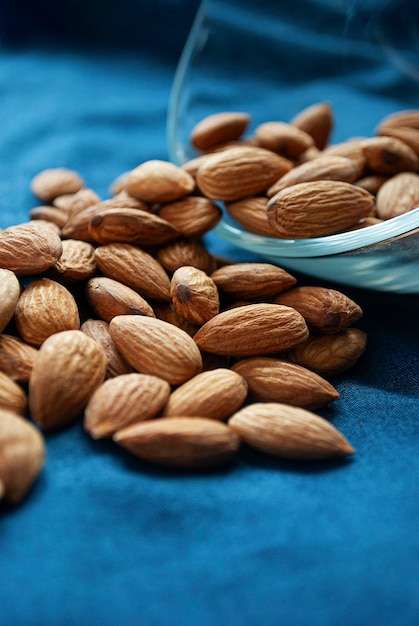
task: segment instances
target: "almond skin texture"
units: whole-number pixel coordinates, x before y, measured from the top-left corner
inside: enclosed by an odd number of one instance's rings
[[[220,220],[222,215],[221,209],[212,201],[207,198],[200,196],[189,196],[172,203],[163,205],[158,212],[159,216],[170,223],[185,237],[200,237],[210,230],[215,227]]]
[[[362,142],[362,147],[366,161],[366,165],[369,170],[378,174],[386,174],[393,175],[405,171],[418,171],[419,167],[419,159],[414,150],[402,141],[394,137],[379,136],[367,139]]]
[[[138,372],[157,376],[166,380],[173,385],[182,384],[201,371],[202,367],[202,357],[193,339],[183,330],[159,319],[140,316],[124,315],[112,319],[109,326],[109,330],[117,348],[128,363]]]
[[[93,245],[87,242],[73,239],[66,239],[62,241],[62,253],[60,257],[57,261],[53,269],[54,274],[60,281],[71,283],[78,283],[89,279],[95,275],[97,271],[97,266],[94,257],[95,249]]]
[[[255,403],[240,410],[229,419],[228,426],[246,443],[257,450],[276,457],[300,460],[320,460],[353,454],[354,450],[342,434],[329,422],[305,409],[280,403]]]
[[[215,264],[213,258],[205,247],[199,241],[187,239],[182,239],[168,244],[160,249],[157,254],[157,259],[160,263],[169,273],[173,273],[179,268],[183,266],[193,266],[203,271],[208,274],[215,270]]]
[[[144,201],[154,203],[160,203],[171,202],[189,194],[195,189],[195,182],[192,176],[181,168],[169,162],[158,160],[151,160],[143,163],[133,170],[128,173],[125,182],[124,188],[129,195]]]
[[[308,336],[308,329],[303,317],[294,309],[283,305],[261,303],[241,306],[223,312],[214,317],[201,327],[193,338],[200,350],[211,353],[232,356],[256,356],[285,351],[305,340]]]
[[[259,145],[263,148],[267,149],[291,159],[298,157],[309,148],[314,145],[314,141],[311,135],[294,125],[279,121],[271,121],[260,124],[255,130],[254,134]]]
[[[38,347],[52,334],[65,330],[77,330],[80,326],[80,318],[77,303],[69,290],[58,282],[47,278],[41,278],[30,283],[23,291],[16,306],[14,320],[20,335],[26,342]]]
[[[172,277],[171,282],[170,292],[172,299],[173,305],[178,314],[189,322],[196,325],[201,325],[219,313],[219,300],[218,289],[211,277],[201,270],[190,266],[182,266],[175,271]]]
[[[81,176],[76,171],[65,168],[50,168],[42,171],[35,175],[31,182],[31,191],[36,197],[45,202],[49,202],[60,195],[76,193],[84,186],[84,182]]]
[[[363,312],[360,306],[340,291],[323,287],[309,286],[296,287],[278,295],[274,302],[292,307],[299,311],[304,318],[310,331],[327,334],[335,333],[340,331],[358,320],[362,317]]]
[[[0,499],[3,497],[10,502],[16,504],[22,501],[31,488],[41,471],[45,461],[45,444],[43,436],[32,423],[11,411],[0,409]]]
[[[129,314],[154,316],[154,312],[151,306],[142,296],[132,289],[121,283],[110,278],[100,276],[91,279],[87,282],[85,290],[87,301],[97,315],[102,319],[108,322],[114,317],[118,315],[125,315]]]
[[[135,290],[145,298],[160,301],[170,301],[170,280],[165,270],[155,258],[138,247],[129,244],[119,243],[114,243],[100,246],[96,249],[94,257],[99,268],[104,275],[120,282]]]
[[[382,219],[389,219],[407,212],[419,206],[419,175],[413,172],[402,172],[392,177],[382,184],[377,193],[376,202],[376,208],[377,216]]]
[[[222,295],[229,297],[231,299],[245,299],[254,300],[272,297],[278,294],[282,291],[291,287],[296,283],[296,278],[291,275],[285,270],[272,264],[266,263],[238,263],[224,266],[212,273],[211,277]]]
[[[19,383],[27,383],[29,379],[33,364],[37,354],[37,349],[19,338],[14,336],[2,333],[0,336],[0,370],[9,376],[13,380]]]
[[[58,233],[38,227],[35,222],[28,224],[23,224],[7,228],[0,232],[0,267],[11,270],[19,276],[35,275],[43,272],[54,265],[62,253],[62,243]]]
[[[334,120],[332,107],[326,101],[308,106],[291,119],[291,123],[312,136],[316,147],[321,150],[328,144],[334,124]]]
[[[107,362],[106,356],[102,348],[95,341],[79,330],[70,330],[57,333],[49,337],[40,348],[34,364],[29,382],[29,408],[34,420],[42,429],[47,431],[60,429],[68,426],[79,418],[90,397],[97,387],[104,381]]]
[[[199,374],[176,389],[172,392],[162,412],[163,416],[199,416],[211,419],[222,420],[228,417],[242,406],[247,396],[247,383],[241,375],[229,369],[223,368],[217,368]]]
[[[122,357],[118,351],[109,333],[109,323],[104,320],[87,319],[82,325],[80,330],[93,339],[103,348],[107,359],[106,379],[121,375],[130,373],[133,371],[131,367]]]
[[[289,358],[294,362],[312,370],[322,376],[326,377],[330,377],[338,375],[350,369],[358,360],[365,350],[367,338],[365,332],[359,329],[353,328],[347,328],[340,332],[332,335],[311,335],[308,340],[297,346],[288,353]]]
[[[310,370],[284,360],[267,357],[257,357],[241,360],[232,366],[232,370],[238,373],[246,380],[248,387],[248,399],[253,402],[278,402],[309,409],[315,409],[327,405],[339,397],[338,391],[327,381]]]
[[[268,198],[264,196],[259,197],[251,197],[233,202],[225,203],[225,207],[228,214],[246,230],[254,234],[270,237],[278,237],[270,225],[268,221],[266,209]]]
[[[369,215],[374,210],[374,197],[368,192],[352,184],[340,181],[321,180],[301,183],[283,189],[271,198],[267,205],[268,222],[278,235],[285,238],[298,239],[304,238],[319,237],[343,231],[353,226],[361,219]]]
[[[197,185],[206,197],[217,200],[226,201],[231,201],[254,195],[257,195],[269,188],[277,179],[291,169],[292,163],[287,159],[268,150],[256,147],[243,146],[227,149],[208,156],[198,170],[196,176]]]
[[[222,422],[199,417],[189,417],[179,416],[158,419],[140,423],[117,432],[114,436],[114,441],[140,458],[151,463],[167,467],[191,469],[201,469],[218,466],[230,462],[235,458],[240,445],[240,438]]]
[[[392,128],[407,127],[419,130],[419,109],[408,109],[406,110],[397,111],[383,118],[380,122],[377,128],[376,132],[380,133],[382,129],[388,127]]]
[[[94,438],[111,437],[115,432],[135,423],[153,418],[157,415],[165,404],[170,394],[170,386],[168,382],[157,377],[138,373],[131,373],[115,377],[106,381],[95,390],[86,407],[84,417],[84,429]]]
[[[250,118],[249,114],[242,112],[220,112],[206,117],[199,122],[191,131],[190,140],[193,146],[199,150],[207,150],[219,144],[238,139],[244,134],[247,129],[250,122]]]
[[[26,394],[20,385],[15,382],[6,374],[0,371],[0,408],[12,411],[20,415],[24,416],[26,411],[27,403],[27,398]]]
[[[16,305],[20,296],[21,288],[19,281],[16,276],[15,273],[9,270],[0,268],[0,334],[4,330],[13,317]]]
[[[156,215],[143,210],[128,208],[110,208],[99,210],[95,209],[94,213],[90,219],[88,230],[90,236],[98,243],[103,244],[119,242],[142,246],[143,245],[160,245],[176,239],[180,233],[169,223]]]

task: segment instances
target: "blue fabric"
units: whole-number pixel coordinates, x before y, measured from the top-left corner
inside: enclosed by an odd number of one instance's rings
[[[358,326],[368,333],[368,349],[354,368],[334,381],[342,397],[332,407],[319,411],[343,432],[358,451],[352,460],[322,464],[282,462],[243,448],[236,465],[212,472],[186,473],[154,469],[107,442],[91,441],[79,423],[62,432],[47,435],[47,465],[30,494],[19,507],[0,506],[0,626],[209,626],[233,624],[243,626],[371,626],[412,626],[419,622],[418,357],[419,297],[394,295],[344,288],[365,310]],[[28,189],[31,177],[45,167],[65,166],[77,169],[100,195],[107,197],[110,182],[119,174],[150,158],[167,158],[166,115],[176,63],[197,5],[192,2],[116,2],[44,3],[1,2],[0,97],[0,227],[24,221],[35,202]],[[221,28],[230,29],[243,18],[249,42],[281,40],[294,40],[296,54],[302,45],[315,57],[324,55],[324,46],[336,47],[336,25],[347,24],[352,62],[349,83],[341,79],[339,65],[316,65],[319,80],[311,82],[289,71],[282,75],[285,116],[296,113],[299,104],[320,92],[345,114],[342,135],[359,124],[369,132],[383,111],[418,106],[418,85],[402,72],[398,72],[385,54],[368,51],[369,62],[362,66],[355,50],[378,3],[351,3],[354,18],[348,22],[348,5],[325,0],[300,3],[275,2],[284,16],[279,24],[265,19],[266,0],[253,4],[211,3]],[[209,235],[210,249],[241,261],[251,257]],[[307,26],[298,40],[297,6],[304,8]],[[85,37],[93,24],[87,14],[100,17],[96,38]],[[256,111],[262,116],[266,93],[259,93]],[[133,36],[142,15],[144,38]],[[301,284],[320,284],[305,276],[298,277]],[[243,83],[229,85],[232,99]],[[209,98],[216,82],[206,79]],[[258,80],[249,66],[246,81]],[[170,42],[165,54],[161,42]],[[288,42],[283,49],[292,57]]]

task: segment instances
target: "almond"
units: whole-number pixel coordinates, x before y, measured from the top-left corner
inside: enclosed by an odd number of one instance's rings
[[[104,275],[120,282],[140,293],[143,297],[158,301],[170,300],[170,279],[161,264],[152,256],[137,246],[121,243],[112,243],[97,247],[95,254],[95,260],[99,268]]]
[[[203,271],[208,274],[215,270],[215,262],[211,255],[204,245],[198,241],[187,239],[179,239],[160,248],[157,254],[157,259],[162,266],[170,273],[174,272],[179,268],[183,266],[192,266]]]
[[[283,157],[263,148],[244,146],[228,149],[208,156],[198,170],[196,176],[198,186],[205,196],[211,199],[225,201],[231,201],[254,195],[257,195],[269,188],[275,181],[292,168],[292,162]]]
[[[92,243],[96,243],[93,235],[89,232],[90,220],[96,213],[98,209],[96,204],[94,204],[71,216],[61,230],[61,236],[65,238],[84,241]]]
[[[336,155],[345,157],[354,161],[362,174],[366,167],[366,160],[363,148],[363,138],[354,138],[326,146],[323,152],[324,155]]]
[[[0,334],[0,370],[9,376],[13,380],[20,383],[27,383],[29,379],[33,364],[37,354],[37,349],[17,337],[6,334]]]
[[[91,189],[87,188],[82,188],[77,192],[68,197],[65,208],[69,216],[74,216],[79,213],[88,208],[101,202],[101,200],[97,193]],[[54,206],[59,206],[59,198],[55,198],[53,201]]]
[[[56,232],[38,227],[34,221],[29,224],[23,224],[9,227],[0,232],[0,267],[14,271],[18,276],[35,275],[43,272],[54,265],[60,256],[62,251],[62,243],[60,237]]]
[[[194,126],[190,135],[190,140],[193,146],[200,150],[207,150],[219,144],[240,138],[246,131],[250,122],[250,117],[248,113],[232,111],[234,112],[220,112],[207,116]]]
[[[236,201],[226,203],[225,207],[228,214],[246,230],[252,233],[267,237],[277,237],[276,233],[269,224],[266,209],[268,198],[264,196],[260,197],[251,197]]]
[[[365,350],[367,338],[365,332],[359,329],[353,328],[347,328],[338,333],[331,335],[312,335],[304,342],[292,349],[288,354],[289,358],[294,362],[315,372],[324,377],[330,377],[338,375],[350,369],[358,360]]]
[[[280,121],[269,121],[261,124],[256,127],[254,134],[258,143],[261,147],[284,156],[290,159],[295,159],[314,144],[313,137],[295,125]]]
[[[392,128],[407,127],[417,129],[419,129],[419,109],[408,109],[394,112],[388,115],[381,120],[377,128],[377,133],[380,133],[383,128]]]
[[[44,430],[54,430],[66,427],[73,423],[81,414],[93,392],[104,380],[107,362],[106,355],[98,343],[79,330],[69,330],[56,333],[45,340],[40,349],[34,363],[29,383],[29,408],[35,422]]]
[[[62,241],[62,252],[54,267],[51,271],[51,275],[55,276],[64,282],[75,283],[87,280],[95,275],[97,271],[97,266],[94,257],[95,248],[92,244],[84,241],[72,239],[66,239]]]
[[[116,433],[113,437],[114,441],[140,458],[151,463],[168,467],[192,469],[198,469],[218,466],[230,462],[235,458],[240,445],[240,439],[234,432],[223,423],[218,421],[199,417],[168,417],[135,424]]]
[[[199,269],[191,266],[182,266],[175,271],[171,280],[170,292],[172,299],[173,305],[178,314],[192,324],[201,325],[219,313],[219,298],[217,286],[212,279],[206,273]]]
[[[89,400],[84,413],[84,428],[93,438],[110,437],[119,430],[135,423],[153,418],[157,415],[165,404],[170,394],[170,386],[168,382],[157,377],[138,373],[131,373],[115,377],[106,381],[97,388]]]
[[[243,299],[253,300],[273,297],[282,291],[291,287],[296,283],[296,278],[283,269],[275,265],[261,262],[253,262],[248,263],[237,263],[228,265],[220,268],[210,275],[222,295],[227,296],[231,299]]]
[[[376,208],[377,216],[383,219],[389,219],[410,211],[419,206],[419,175],[413,172],[402,172],[395,175],[382,184],[377,193],[376,202]]]
[[[161,245],[177,238],[179,234],[175,227],[156,215],[143,210],[127,208],[115,209],[117,208],[108,208],[110,209],[95,210],[94,214],[90,219],[88,230],[91,237],[97,242],[101,244],[114,243],[118,242],[136,245]]]
[[[185,237],[200,237],[215,227],[221,218],[222,212],[216,203],[207,198],[200,196],[189,196],[172,203],[163,205],[159,210],[158,215],[171,224]]]
[[[31,220],[40,220],[49,221],[57,225],[61,229],[65,225],[68,220],[68,216],[65,212],[58,208],[46,205],[42,205],[32,208],[29,212],[29,216]]]
[[[117,348],[128,363],[138,372],[157,376],[174,385],[183,383],[201,371],[202,367],[202,357],[194,341],[185,331],[159,319],[148,317],[128,315],[122,315],[112,319],[109,326],[109,330]]]
[[[45,444],[44,439],[38,429],[29,421],[10,411],[0,409],[0,493],[3,489],[3,495],[0,496],[13,503],[17,504],[26,496],[43,468],[45,457]]]
[[[13,317],[16,305],[20,296],[21,290],[20,282],[13,271],[0,268],[0,334],[4,330]]]
[[[232,370],[238,373],[246,380],[248,387],[248,399],[252,402],[278,402],[309,409],[315,409],[326,405],[336,400],[339,396],[338,391],[325,379],[308,369],[293,363],[280,359],[269,357],[256,357],[242,360],[232,366]]]
[[[20,385],[15,382],[6,374],[0,371],[0,409],[4,409],[12,411],[23,416],[26,414],[27,398],[26,394]]]
[[[335,180],[353,183],[359,178],[361,172],[357,164],[352,160],[342,156],[325,154],[314,159],[310,160],[295,167],[283,176],[266,191],[269,198],[286,187],[303,182],[307,182],[321,180]]]
[[[417,156],[419,156],[419,128],[403,127],[397,127],[385,126],[379,130],[379,134],[383,136],[394,137],[400,140],[408,146],[414,151]]]
[[[146,202],[158,203],[171,202],[189,194],[193,191],[195,184],[193,177],[184,170],[172,163],[160,160],[150,160],[141,164],[127,174],[124,188],[130,196],[137,198]]]
[[[76,171],[66,168],[50,168],[42,171],[33,177],[31,184],[31,191],[36,197],[45,202],[49,202],[58,196],[64,194],[76,193],[84,186],[84,182],[81,176]]]
[[[418,171],[419,167],[419,158],[413,150],[404,142],[394,137],[381,136],[365,139],[362,143],[362,147],[366,161],[366,165],[369,170],[378,174],[386,174],[393,175],[405,171]]]
[[[222,420],[228,417],[242,406],[247,396],[247,385],[245,380],[240,374],[225,368],[216,368],[198,374],[172,392],[162,412],[162,416],[199,416],[211,419]]]
[[[355,322],[362,317],[363,312],[360,306],[343,293],[337,290],[324,287],[314,286],[295,287],[278,295],[275,300],[276,303],[292,307],[301,313],[305,320],[310,331],[327,334],[338,332]]]
[[[356,452],[344,436],[329,422],[305,409],[280,403],[256,403],[243,408],[232,416],[228,422],[228,426],[248,445],[262,452],[277,457],[304,460],[318,460],[350,455]]]
[[[113,279],[100,276],[92,278],[88,281],[85,288],[86,298],[88,303],[96,314],[102,319],[108,322],[115,316],[128,314],[143,315],[154,317],[154,311],[148,302],[139,294],[129,287]]]
[[[81,326],[80,330],[93,339],[103,348],[107,359],[106,379],[125,374],[131,373],[133,368],[124,360],[118,351],[109,333],[109,323],[103,320],[97,320],[89,318]]]
[[[301,314],[292,308],[276,304],[262,303],[247,305],[224,311],[215,316],[200,328],[193,338],[200,349],[206,352],[234,356],[252,356],[268,354],[285,351],[305,340],[308,336],[308,328]]]
[[[80,326],[80,320],[78,306],[74,297],[68,289],[56,281],[46,278],[40,278],[29,284],[23,291],[16,306],[14,317],[17,329],[21,337],[27,342],[35,346],[39,346],[52,334],[65,330],[77,330]]]
[[[322,180],[302,183],[285,188],[272,197],[267,205],[268,222],[278,235],[285,238],[297,239],[324,236],[344,231],[372,212],[374,208],[374,196],[363,189],[347,182]]]
[[[300,111],[298,114],[291,119],[291,123],[312,136],[316,147],[321,150],[328,144],[334,125],[334,119],[332,107],[326,102],[320,102],[309,106]]]

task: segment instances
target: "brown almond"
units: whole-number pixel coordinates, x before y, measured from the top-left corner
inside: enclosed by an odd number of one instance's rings
[[[81,414],[93,392],[104,380],[107,363],[106,356],[101,346],[95,341],[79,330],[68,330],[56,333],[47,338],[40,348],[34,363],[29,383],[29,408],[34,421],[44,430],[54,430],[66,427],[73,423]]]
[[[419,129],[419,109],[409,109],[405,110],[400,110],[392,113],[388,115],[382,119],[377,127],[376,132],[380,133],[383,128],[392,128],[407,127],[415,129]]]
[[[0,268],[0,334],[4,330],[13,317],[16,305],[20,296],[21,290],[21,285],[14,272],[10,270]]]
[[[36,348],[17,337],[2,333],[0,336],[0,370],[9,376],[13,380],[20,383],[27,383],[29,379],[37,352]]]
[[[321,150],[325,148],[329,141],[334,125],[334,117],[332,108],[330,104],[326,102],[320,102],[306,107],[291,119],[291,123],[307,133],[313,138],[316,147]]]
[[[40,278],[29,284],[23,291],[16,306],[14,317],[17,330],[24,341],[35,346],[40,346],[51,334],[65,330],[77,330],[80,326],[80,320],[78,306],[74,297],[68,289],[56,281],[46,278]]]
[[[246,443],[257,450],[276,457],[303,460],[318,460],[350,455],[356,452],[344,436],[327,420],[302,408],[290,406],[282,403],[255,403],[241,409],[229,419],[228,426]]]
[[[13,381],[11,377],[1,371],[0,372],[0,409],[4,409],[12,411],[20,415],[24,416],[26,412],[27,402],[27,397],[25,392],[21,386],[14,381]]]
[[[220,420],[225,419],[240,408],[246,399],[247,395],[247,383],[241,375],[230,369],[222,368],[216,368],[198,374],[191,379],[175,389],[170,395],[162,413],[163,416],[199,416],[211,419]]]
[[[191,132],[190,137],[191,144],[199,150],[207,150],[219,144],[240,138],[246,131],[250,122],[250,115],[246,113],[233,111],[234,112],[220,112],[207,116],[195,125]]]
[[[84,185],[84,181],[78,172],[67,168],[50,168],[42,171],[33,177],[30,185],[32,193],[38,198],[45,202],[49,202],[58,196],[65,194],[70,194],[75,193],[81,189]]]
[[[96,247],[94,258],[99,268],[104,275],[120,282],[140,293],[143,297],[158,301],[170,300],[170,280],[165,270],[155,258],[137,246],[121,243],[112,243]]]
[[[62,241],[62,252],[53,269],[51,267],[51,275],[64,282],[73,283],[78,283],[89,279],[95,275],[97,271],[97,267],[94,256],[95,248],[91,243],[79,240],[71,239],[66,239]]]
[[[185,237],[200,237],[215,227],[220,220],[222,215],[221,210],[216,203],[207,198],[200,196],[188,196],[175,202],[163,205],[158,212],[158,216],[170,223]]]
[[[175,271],[171,280],[170,293],[174,308],[182,318],[183,317],[192,324],[201,325],[219,313],[219,300],[218,289],[212,278],[208,276],[205,272],[192,266],[182,266]]]
[[[296,278],[283,269],[275,265],[261,262],[252,262],[248,263],[235,263],[219,268],[210,275],[221,294],[232,299],[257,300],[273,297],[282,291],[291,287],[296,283]]]
[[[322,180],[302,183],[285,188],[272,197],[267,205],[268,222],[278,235],[285,238],[296,239],[319,237],[341,232],[356,224],[361,219],[369,215],[374,210],[374,196],[363,189],[347,182]]]
[[[269,121],[261,124],[256,127],[254,134],[258,143],[261,147],[291,159],[295,159],[315,143],[312,136],[295,125],[280,121]]]
[[[358,179],[354,184],[357,186],[361,187],[372,194],[376,195],[381,186],[388,180],[389,176],[371,174]]]
[[[128,363],[138,372],[157,376],[174,385],[184,383],[202,370],[202,358],[196,343],[185,331],[159,319],[149,317],[128,315],[113,317],[110,323],[109,330],[117,348]]]
[[[125,208],[118,209],[110,208],[108,209],[96,210],[89,223],[89,233],[94,240],[100,244],[117,243],[115,242],[128,243],[135,245],[162,245],[177,238],[180,234],[176,228],[158,216],[146,211],[138,209]]]
[[[352,138],[333,144],[326,146],[323,152],[324,155],[333,155],[342,156],[352,160],[355,162],[361,173],[365,172],[366,164],[366,160],[363,148],[363,144],[364,138]]]
[[[376,212],[378,217],[382,219],[389,219],[410,211],[419,206],[419,175],[413,172],[402,172],[395,175],[389,179],[382,185],[377,193],[376,202]]]
[[[266,209],[268,198],[264,196],[260,197],[251,197],[233,202],[229,202],[225,205],[227,213],[243,228],[251,233],[267,237],[277,237],[276,233],[270,226],[268,221]]]
[[[359,305],[343,293],[337,290],[319,286],[303,286],[296,287],[278,295],[275,299],[276,303],[292,307],[301,313],[305,320],[310,331],[327,334],[339,332],[362,317],[363,312]]]
[[[339,396],[338,391],[325,379],[308,369],[285,360],[269,357],[256,357],[240,360],[232,366],[232,370],[238,373],[246,380],[248,387],[248,399],[252,402],[278,402],[309,409],[316,409],[335,401]]]
[[[263,148],[245,146],[232,148],[210,155],[198,169],[196,176],[198,186],[205,196],[211,199],[225,201],[232,201],[262,193],[268,188],[279,178],[292,168],[292,162],[281,156]]]
[[[33,208],[29,211],[29,216],[31,220],[40,220],[49,221],[57,225],[61,229],[65,225],[68,220],[68,215],[62,210],[52,206],[45,205],[41,205]]]
[[[198,241],[190,239],[179,239],[160,248],[157,254],[157,259],[162,266],[170,273],[174,272],[179,268],[183,266],[191,266],[201,270],[208,274],[215,270],[215,263],[213,258],[205,246]]]
[[[379,130],[379,135],[383,136],[394,137],[400,140],[408,146],[414,151],[417,156],[419,156],[419,128],[399,127],[385,126]]]
[[[366,165],[369,171],[379,174],[392,175],[405,171],[411,171],[416,172],[419,168],[419,157],[408,145],[399,139],[387,136],[379,136],[366,139],[362,142],[362,147],[366,161]]]
[[[240,444],[240,438],[229,428],[223,423],[218,421],[199,417],[186,417],[178,416],[158,419],[139,423],[117,432],[113,437],[114,441],[135,455],[144,460],[158,465],[177,468],[196,469],[212,467],[222,465],[232,461],[236,457]]]
[[[89,232],[90,220],[96,213],[98,209],[96,204],[94,204],[69,217],[68,220],[61,230],[61,235],[63,238],[79,240],[92,243],[96,243],[93,235]]]
[[[199,327],[199,326],[189,321],[185,318],[180,315],[174,307],[172,302],[165,302],[163,303],[157,303],[153,304],[154,311],[157,318],[174,325],[180,328],[186,332],[192,337],[194,336]]]
[[[101,200],[97,193],[91,189],[87,188],[82,188],[77,192],[66,198],[68,198],[65,204],[65,211],[72,217],[86,209],[101,202]],[[63,208],[59,198],[55,198],[53,201],[54,206]]]
[[[99,320],[88,318],[81,326],[80,330],[88,336],[96,341],[103,349],[107,358],[106,379],[133,372],[131,367],[122,357],[118,351],[109,333],[109,323],[104,320]]]
[[[320,180],[335,180],[353,183],[359,178],[361,172],[357,164],[352,160],[342,156],[325,154],[295,167],[283,176],[270,187],[267,191],[268,197],[271,197],[281,190],[292,185],[305,182]]]
[[[32,423],[11,411],[0,409],[0,499],[2,498],[16,504],[23,500],[35,482],[43,467],[45,460],[45,440],[39,431]]]
[[[129,195],[146,202],[157,203],[171,202],[189,194],[195,189],[195,182],[192,176],[183,169],[172,163],[160,160],[150,160],[141,164],[127,174],[124,188]]]
[[[168,382],[157,377],[138,373],[130,373],[115,377],[106,381],[96,389],[86,405],[84,416],[84,428],[93,438],[111,437],[114,433],[135,423],[156,417],[166,403],[170,393],[170,386]]]
[[[45,228],[41,228],[34,221],[29,224],[23,224],[9,227],[0,232],[0,267],[14,271],[18,276],[35,275],[43,272],[54,265],[60,256],[62,251],[62,243],[59,235],[51,229],[47,231]]]
[[[340,332],[332,335],[312,335],[306,340],[291,350],[288,354],[289,358],[294,362],[302,366],[312,370],[320,375],[328,378],[342,373],[353,367],[360,357],[365,351],[366,347],[367,337],[365,332],[356,328],[347,328]]]
[[[301,314],[289,307],[276,304],[262,303],[247,305],[224,311],[215,316],[200,328],[193,338],[200,349],[206,352],[231,356],[256,356],[285,351],[305,340],[308,336],[308,328]]]
[[[117,315],[144,315],[154,317],[154,311],[148,302],[138,293],[129,287],[116,280],[107,277],[99,276],[90,279],[87,283],[85,288],[86,298],[88,303],[95,313],[102,319],[108,322]]]

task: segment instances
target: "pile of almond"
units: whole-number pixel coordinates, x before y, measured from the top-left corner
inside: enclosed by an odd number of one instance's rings
[[[25,497],[45,462],[45,434],[82,420],[87,434],[94,438],[109,438],[143,460],[168,467],[207,468],[234,461],[242,443],[273,456],[305,460],[351,455],[354,451],[347,439],[327,420],[313,412],[337,400],[340,394],[329,380],[351,368],[366,349],[366,334],[354,326],[363,314],[361,308],[342,292],[321,286],[297,285],[297,279],[284,269],[268,263],[234,263],[210,253],[201,239],[221,219],[221,210],[215,200],[259,206],[257,194],[281,185],[281,177],[294,183],[272,193],[268,213],[272,223],[279,224],[280,207],[290,206],[291,221],[302,235],[315,234],[302,209],[310,202],[318,227],[333,213],[335,226],[351,215],[357,222],[368,219],[378,203],[370,186],[395,183],[398,155],[404,154],[405,175],[415,182],[418,156],[398,135],[406,127],[390,121],[382,125],[383,135],[375,140],[364,140],[318,155],[321,139],[315,121],[323,110],[325,127],[328,109],[323,105],[303,114],[287,129],[289,140],[279,140],[275,125],[256,132],[265,147],[246,145],[224,148],[181,167],[165,161],[148,160],[111,183],[109,198],[103,199],[87,186],[79,173],[66,168],[52,168],[35,175],[30,187],[39,204],[29,212],[29,221],[0,231],[0,497],[15,503]],[[203,123],[192,135],[197,146],[207,149],[231,140],[244,131],[244,119],[230,114]],[[295,147],[297,137],[304,137],[304,149]],[[324,179],[315,178],[317,159]],[[369,190],[360,175],[368,170]],[[336,219],[338,198],[343,218]],[[413,119],[419,134],[419,113]],[[275,144],[285,156],[271,151]],[[296,165],[306,154],[305,164]]]

